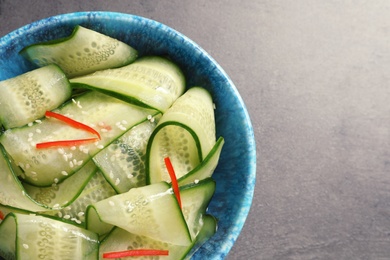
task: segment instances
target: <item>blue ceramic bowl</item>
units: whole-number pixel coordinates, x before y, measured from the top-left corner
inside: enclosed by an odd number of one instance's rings
[[[217,136],[224,136],[225,142],[219,164],[213,176],[217,183],[216,193],[208,209],[209,213],[218,218],[219,222],[217,233],[196,252],[192,259],[223,259],[229,252],[240,233],[249,211],[252,202],[256,175],[256,158],[255,141],[251,122],[244,104],[235,86],[220,66],[201,48],[188,38],[174,30],[158,22],[141,17],[126,14],[109,12],[81,12],[55,16],[32,23],[12,32],[0,39],[0,81],[12,77],[34,68],[30,63],[21,57],[18,53],[23,47],[33,43],[50,40],[69,35],[75,26],[79,24],[85,27],[104,33],[127,43],[137,49],[140,55],[167,55],[182,68],[188,80],[188,86],[196,85],[205,87],[212,93],[216,106]]]

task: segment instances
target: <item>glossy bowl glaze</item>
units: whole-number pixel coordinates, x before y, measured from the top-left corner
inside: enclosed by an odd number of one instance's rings
[[[69,35],[73,29],[78,24],[111,36],[129,44],[138,50],[140,55],[167,55],[182,68],[186,76],[188,86],[202,86],[210,91],[216,105],[216,114],[217,136],[224,136],[225,142],[219,164],[213,176],[217,183],[216,193],[207,211],[219,219],[217,233],[196,252],[192,259],[222,259],[226,257],[240,233],[248,214],[252,202],[256,176],[256,155],[255,142],[252,125],[244,103],[233,83],[220,66],[200,47],[187,37],[167,26],[155,21],[141,17],[122,13],[104,12],[78,12],[50,17],[27,25],[5,36],[0,39],[0,80],[12,77],[35,68],[17,53],[24,47],[33,43],[50,40]]]

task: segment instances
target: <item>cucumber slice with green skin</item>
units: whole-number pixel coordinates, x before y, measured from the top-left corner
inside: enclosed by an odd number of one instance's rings
[[[218,221],[217,220],[214,216],[207,214],[203,216],[203,225],[193,244],[193,245],[190,250],[187,254],[183,259],[184,260],[189,260],[198,249],[209,239],[216,233],[217,229],[217,225]]]
[[[123,135],[93,157],[93,160],[102,172],[107,180],[118,193],[123,193],[128,191],[132,188],[146,185],[145,168],[145,161],[146,147],[148,140],[160,117],[159,115],[133,127]]]
[[[130,103],[145,107],[152,108],[160,111],[165,112],[180,95],[182,95],[185,89],[185,79],[183,74],[179,67],[168,59],[156,56],[147,56],[139,59],[129,65],[120,68],[98,71],[92,74],[81,77],[74,78],[70,80],[73,88],[88,88],[94,90],[99,91]]]
[[[202,227],[197,237],[191,245],[187,246],[183,246],[175,245],[159,241],[143,236],[137,235],[130,233],[125,230],[115,227],[103,241],[101,242],[99,250],[99,259],[103,260],[102,253],[109,252],[114,252],[128,250],[133,250],[149,248],[149,249],[168,250],[169,252],[168,256],[154,256],[136,257],[140,260],[152,259],[157,260],[173,260],[190,259],[192,255],[196,252],[199,247],[213,235],[215,234],[217,222],[213,216],[209,215],[204,215],[202,218]],[[126,258],[117,258],[120,259],[128,259]]]
[[[66,223],[53,219],[41,216],[27,215],[14,213],[10,213],[0,224],[0,257],[7,259],[91,259],[95,260],[98,256],[98,238],[96,234],[92,232],[74,225]]]
[[[164,158],[169,157],[174,167],[177,178],[180,178],[195,168],[203,160],[203,156],[207,155],[216,142],[215,131],[214,108],[211,96],[206,89],[198,87],[193,87],[175,101],[175,103],[163,115],[149,140],[147,148],[146,165],[146,169],[147,183],[153,183],[163,181],[170,182],[170,178],[165,166]]]
[[[49,186],[55,183],[59,183],[79,169],[90,159],[102,149],[123,134],[133,126],[145,121],[149,115],[155,116],[157,112],[132,105],[112,97],[96,92],[90,92],[80,96],[64,105],[56,112],[65,115],[85,124],[95,128],[100,134],[101,138],[98,142],[81,145],[77,147],[58,147],[43,149],[37,149],[35,145],[38,143],[62,140],[74,140],[95,137],[91,133],[71,127],[63,122],[56,119],[50,118],[43,119],[38,123],[20,128],[9,129],[0,137],[0,141],[18,166],[24,171],[23,180],[35,186]]]
[[[48,215],[55,216],[65,221],[68,220],[76,223],[84,225],[86,212],[88,206],[99,201],[106,199],[117,194],[108,182],[104,178],[100,171],[97,171],[92,177],[83,189],[81,193],[71,204],[59,210],[47,212],[43,212],[42,214],[46,214]]]
[[[30,185],[26,183],[22,183],[27,193],[31,198],[40,203],[54,210],[57,210],[65,207],[73,203],[84,189],[97,170],[97,168],[92,161],[91,161],[86,164],[72,176],[66,179],[61,183],[47,187],[38,187]]]
[[[177,180],[180,187],[187,184],[199,182],[200,180],[205,179],[209,177],[211,177],[214,172],[214,171],[217,166],[224,142],[225,142],[223,137],[219,137],[216,143],[204,160],[191,171]]]
[[[27,193],[14,172],[10,161],[4,149],[0,144],[0,176],[1,182],[0,197],[0,204],[13,206],[18,208],[25,209],[33,211],[41,211],[49,209],[47,206],[38,202],[33,200]]]
[[[180,187],[180,194],[182,205],[182,211],[190,232],[192,239],[194,240],[198,234],[202,227],[203,223],[203,216],[206,212],[206,209],[215,191],[216,184],[214,180],[210,178],[207,178],[197,183],[193,183]]]
[[[169,260],[179,260],[183,258],[187,253],[192,244],[192,242],[190,246],[185,246],[175,245],[168,243],[156,240],[148,237],[131,233],[121,228],[115,227],[100,244],[99,253],[99,259],[104,260],[103,254],[107,252],[115,252],[128,250],[149,249],[164,250],[168,250],[169,252],[168,256],[140,256],[135,259],[140,260],[144,260],[151,259],[156,260],[160,259]],[[115,258],[118,259],[131,259],[126,257],[124,258]]]
[[[4,150],[0,145],[1,152],[2,156],[0,158],[0,179],[3,180],[0,195],[0,204],[6,205],[30,211],[41,212],[51,210],[57,210],[70,204],[77,198],[96,170],[96,166],[91,162],[82,167],[75,175],[68,178],[60,184],[45,188],[34,187],[20,181],[15,174]]]
[[[131,189],[129,192],[113,196],[105,200],[93,204],[89,210],[95,210],[98,217],[101,221],[126,230],[132,233],[149,237],[161,241],[174,244],[187,246],[191,244],[191,237],[186,223],[181,210],[170,186],[165,182],[161,182],[155,184]]]
[[[80,26],[76,26],[72,34],[68,37],[52,41],[34,44],[24,48],[20,53],[26,58],[40,67],[50,64],[56,64],[61,67],[68,77],[73,77],[90,73],[99,70],[118,67],[126,65],[132,62],[137,58],[138,52],[130,46],[120,41],[95,31]]]
[[[51,110],[59,106],[71,96],[71,89],[70,84],[63,71],[57,66],[53,65],[49,65],[0,82],[0,120],[4,127],[8,129],[25,125],[43,116],[46,110]]]

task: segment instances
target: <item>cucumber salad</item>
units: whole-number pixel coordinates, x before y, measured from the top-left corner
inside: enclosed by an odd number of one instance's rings
[[[138,57],[138,51],[125,43],[81,26],[76,26],[69,37],[26,46],[19,54],[36,65],[36,69],[0,82],[0,259],[130,259],[189,259],[198,248],[217,231],[217,219],[207,212],[208,205],[213,196],[216,185],[212,175],[217,165],[224,142],[223,137],[216,137],[214,112],[215,108],[210,92],[200,86],[186,86],[186,80],[180,68],[167,57],[153,56]]]

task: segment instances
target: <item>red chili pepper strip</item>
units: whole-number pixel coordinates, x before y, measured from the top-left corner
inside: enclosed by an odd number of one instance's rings
[[[177,178],[172,164],[168,156],[164,160],[167,170],[170,176],[171,180],[172,187],[176,197],[179,204],[180,208],[182,207],[181,205],[181,201],[179,188]]]
[[[169,251],[167,250],[144,249],[138,249],[136,250],[128,250],[124,251],[112,252],[103,253],[103,258],[117,258],[133,256],[165,256],[169,255]]]
[[[54,147],[75,146],[87,143],[90,143],[95,142],[99,140],[98,138],[89,138],[85,139],[67,140],[54,141],[39,143],[36,144],[36,148],[39,149],[49,148]]]
[[[0,220],[4,220],[5,217],[3,212],[1,210],[0,212]]]
[[[66,123],[67,124],[75,128],[84,130],[91,133],[96,135],[100,140],[101,138],[100,133],[91,127],[80,122],[74,120],[66,116],[50,111],[46,111],[45,116],[55,118]]]

